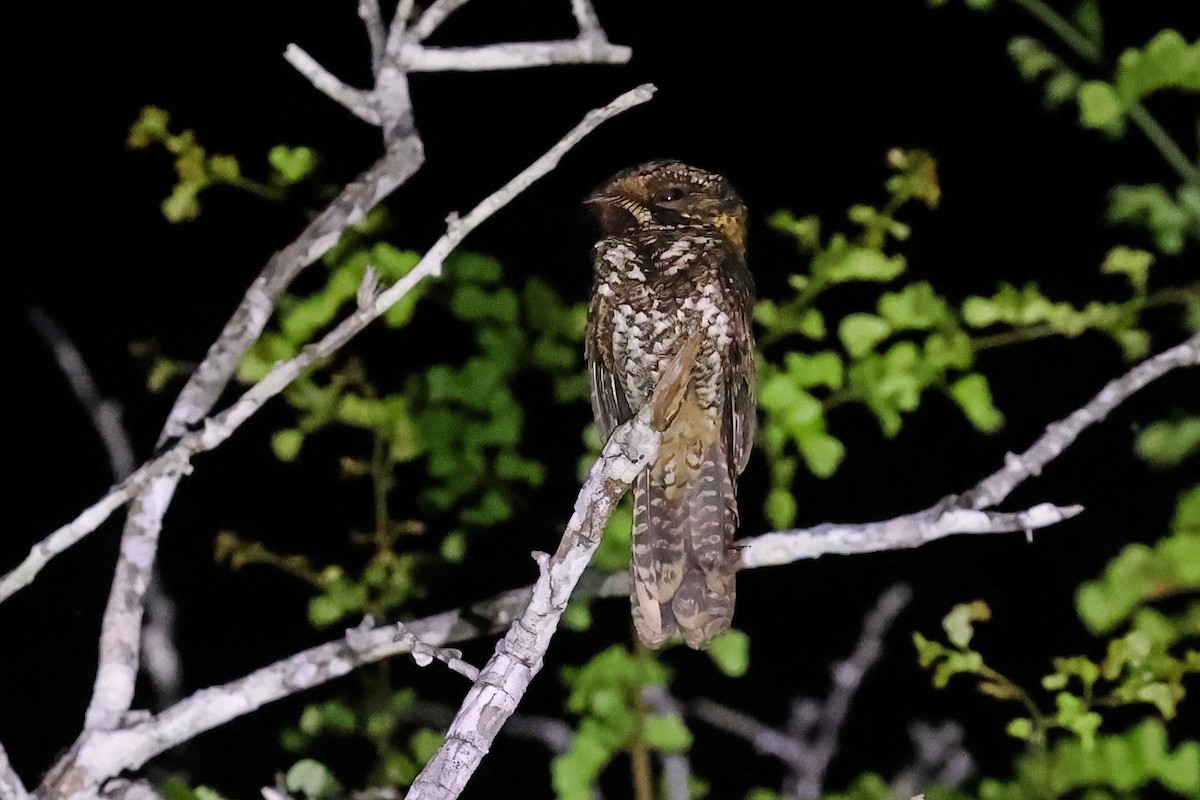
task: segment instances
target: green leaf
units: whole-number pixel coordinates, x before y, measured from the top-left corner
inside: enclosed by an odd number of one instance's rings
[[[830,283],[840,283],[854,281],[889,282],[904,272],[906,264],[902,256],[889,256],[875,249],[847,244],[839,234],[831,242],[829,248],[814,258],[812,264],[814,273]]]
[[[973,636],[974,630],[973,623],[990,620],[991,616],[990,607],[982,600],[977,600],[970,603],[955,605],[949,613],[943,619],[943,627],[951,643],[960,648],[964,648],[968,646]]]
[[[331,796],[341,791],[341,785],[326,766],[313,759],[302,759],[294,764],[288,771],[285,778],[285,785],[289,792],[299,792],[314,800]]]
[[[1080,108],[1080,121],[1084,126],[1112,133],[1120,133],[1123,129],[1125,107],[1113,86],[1103,81],[1093,80],[1082,83],[1077,96]]]
[[[1101,268],[1102,272],[1110,274],[1125,274],[1135,290],[1139,292],[1145,292],[1148,280],[1148,271],[1154,260],[1154,256],[1146,251],[1122,246],[1118,246],[1111,249],[1106,256]]]
[[[271,446],[277,458],[285,462],[290,462],[295,460],[299,453],[304,439],[304,433],[297,428],[289,428],[277,432],[271,436]]]
[[[457,530],[448,534],[443,540],[439,549],[441,557],[446,561],[453,564],[461,563],[465,557],[467,548],[467,542],[465,534],[461,531]]]
[[[893,332],[890,324],[881,317],[866,313],[854,313],[843,318],[839,325],[838,335],[844,346],[851,356],[859,358],[870,352]]]
[[[1196,485],[1186,491],[1179,499],[1171,528],[1176,535],[1188,537],[1195,536],[1200,536],[1200,485]]]
[[[706,652],[722,672],[731,677],[742,677],[748,671],[750,654],[749,649],[749,638],[744,632],[737,630],[730,630],[712,641]]]
[[[772,525],[778,530],[789,528],[794,524],[797,507],[796,500],[788,488],[776,487],[770,490],[765,501],[765,512]]]
[[[837,470],[845,456],[845,447],[841,441],[825,432],[814,427],[803,431],[797,438],[797,444],[808,468],[816,477],[825,478],[832,476]]]
[[[207,160],[207,165],[210,176],[215,180],[230,183],[235,183],[241,179],[240,167],[235,157],[227,155],[214,155]]]
[[[935,293],[931,285],[926,282],[918,282],[907,286],[899,292],[890,292],[882,295],[877,306],[879,313],[891,326],[893,330],[913,329],[928,330],[942,323],[951,317],[950,311],[945,301]]]
[[[1110,222],[1133,224],[1147,228],[1151,233],[1159,250],[1170,255],[1178,254],[1183,248],[1186,237],[1200,241],[1200,209],[1190,202],[1191,193],[1185,187],[1179,190],[1178,199],[1173,198],[1161,185],[1152,184],[1139,186],[1118,185],[1110,192],[1107,217]]]
[[[798,218],[788,211],[777,211],[768,218],[767,222],[770,227],[792,237],[802,252],[814,252],[820,248],[820,219],[814,215]]]
[[[1098,51],[1103,41],[1103,21],[1098,0],[1083,0],[1075,8],[1072,15],[1072,19],[1077,30],[1086,38],[1093,43]]]
[[[1176,466],[1200,451],[1200,417],[1187,417],[1174,421],[1160,421],[1147,426],[1138,434],[1135,444],[1135,451],[1140,458],[1156,468],[1167,468]]]
[[[1015,718],[1009,722],[1006,728],[1006,732],[1012,737],[1024,740],[1028,740],[1032,737],[1033,729],[1033,725],[1031,720],[1027,718]]]
[[[562,623],[567,629],[578,632],[589,630],[592,623],[592,618],[589,603],[572,599],[568,604],[562,616]]]
[[[197,196],[203,186],[195,183],[180,183],[175,186],[167,199],[162,203],[161,210],[164,216],[169,221],[175,223],[196,219],[200,212],[200,207]]]
[[[971,373],[957,380],[950,389],[951,396],[975,427],[981,431],[989,433],[994,432],[1003,425],[1004,417],[994,406],[988,382],[985,376],[979,373]]]
[[[692,735],[678,714],[650,715],[644,719],[642,725],[642,740],[649,746],[666,753],[684,753],[690,748],[692,741]]]
[[[500,262],[493,257],[478,253],[467,251],[456,251],[446,261],[445,265],[446,277],[451,280],[459,282],[490,284],[498,283],[502,276],[502,268]]]
[[[289,147],[282,145],[277,145],[268,152],[268,161],[270,165],[278,174],[281,180],[287,184],[295,184],[301,182],[313,172],[318,162],[316,154],[312,149],[305,147]]]
[[[457,288],[450,302],[451,312],[461,320],[474,323],[490,320],[505,323],[515,323],[518,317],[519,306],[516,294],[511,289],[501,288],[495,291],[488,291],[472,283],[464,283]]]
[[[844,378],[842,361],[839,355],[832,351],[822,351],[813,355],[791,352],[784,356],[784,367],[788,374],[802,387],[824,386],[831,389],[841,388]]]
[[[1170,88],[1193,92],[1200,92],[1200,41],[1189,44],[1179,32],[1171,29],[1158,31],[1143,49],[1132,48],[1125,50],[1117,60],[1116,89],[1124,103],[1131,104],[1156,91]]]
[[[934,369],[940,370],[955,369],[969,369],[975,363],[975,353],[974,346],[969,336],[962,329],[955,328],[951,330],[932,333],[926,339],[923,346],[924,357]]]
[[[160,108],[152,106],[146,106],[141,109],[139,117],[131,127],[127,135],[126,146],[132,149],[142,149],[168,136],[170,116],[168,112]]]

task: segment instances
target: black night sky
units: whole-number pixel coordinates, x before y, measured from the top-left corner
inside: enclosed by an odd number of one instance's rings
[[[764,220],[777,209],[819,214],[833,230],[854,202],[881,203],[889,147],[925,148],[937,157],[944,196],[937,211],[910,209],[909,280],[928,280],[953,299],[1035,279],[1049,296],[1076,301],[1121,288],[1093,277],[1110,246],[1146,242],[1102,223],[1106,192],[1114,183],[1173,182],[1163,160],[1135,133],[1116,143],[1077,126],[1072,109],[1046,112],[1038,86],[1022,82],[1004,51],[1010,36],[1047,34],[1012,3],[979,15],[958,2],[934,11],[918,0],[748,4],[660,0],[596,5],[610,40],[634,48],[626,66],[568,66],[499,73],[417,74],[410,83],[427,164],[386,203],[396,221],[393,243],[422,251],[440,235],[448,212],[464,212],[542,153],[590,109],[645,81],[658,85],[656,99],[604,125],[569,154],[560,167],[469,237],[466,248],[498,256],[512,282],[538,274],[574,303],[586,298],[594,227],[579,200],[621,167],[668,155],[726,174],[753,214],[748,260],[761,297],[781,297],[804,261]],[[157,211],[175,178],[165,153],[126,151],[124,134],[144,104],[164,107],[212,151],[236,154],[247,174],[265,174],[265,151],[279,143],[310,146],[322,154],[321,181],[340,186],[376,161],[381,136],[311,87],[280,56],[293,41],[350,84],[369,85],[367,45],[353,2],[158,3],[137,0],[115,4],[33,4],[15,37],[23,49],[9,113],[8,250],[5,328],[9,365],[8,459],[0,572],[7,571],[40,539],[99,497],[112,483],[105,452],[49,353],[25,320],[28,307],[40,306],[61,324],[83,352],[104,395],[120,402],[140,459],[148,457],[174,395],[146,392],[144,365],[129,354],[130,342],[153,339],[172,357],[199,359],[267,258],[299,233],[318,197],[280,205],[222,187],[206,193],[198,221],[170,226]],[[1011,710],[958,684],[937,693],[915,664],[909,634],[934,632],[951,604],[984,597],[996,613],[978,640],[1002,670],[1031,685],[1047,670],[1047,658],[1090,646],[1073,609],[1072,592],[1129,542],[1163,536],[1182,475],[1155,473],[1132,457],[1130,442],[1138,426],[1173,410],[1200,411],[1194,375],[1169,377],[1135,398],[1007,501],[1012,510],[1045,501],[1084,504],[1088,512],[1027,542],[1019,535],[944,540],[918,550],[802,563],[742,574],[736,625],[753,637],[751,672],[742,682],[724,678],[703,655],[675,647],[667,656],[685,700],[706,695],[779,725],[793,696],[825,694],[828,664],[852,649],[862,616],[892,581],[911,583],[915,598],[887,640],[888,652],[856,700],[829,785],[837,788],[865,769],[891,774],[908,759],[907,721],[957,718],[985,774],[1006,769],[1016,745],[1002,733]],[[339,558],[360,496],[337,477],[338,442],[315,448],[294,466],[275,461],[267,441],[290,413],[274,403],[218,450],[199,458],[167,515],[160,557],[165,585],[176,601],[186,691],[225,681],[336,634],[306,625],[307,587],[268,567],[232,572],[212,560],[212,537],[225,528],[319,560]],[[1005,348],[982,361],[1008,425],[991,438],[976,433],[946,401],[933,396],[891,441],[860,406],[833,413],[832,428],[849,453],[834,479],[798,478],[799,525],[881,519],[917,510],[976,482],[1127,368],[1115,346],[1098,335]],[[0,740],[30,785],[78,733],[94,675],[95,645],[120,531],[119,514],[0,608]],[[589,417],[582,404],[565,411],[527,393],[530,452],[551,460],[563,475],[529,497],[529,520],[492,536],[447,584],[433,587],[423,612],[441,610],[534,580],[530,550],[553,550],[575,494],[571,472],[582,448],[573,434]],[[314,691],[203,736],[161,763],[237,797],[255,796],[290,756],[278,750],[277,730],[322,693]],[[428,44],[444,46],[572,37],[575,31],[567,0],[494,4],[477,0],[453,16]],[[694,760],[719,797],[740,797],[753,785],[778,785],[779,767],[746,744],[696,724]],[[560,634],[527,699],[529,710],[562,715],[558,669],[625,638],[625,601],[598,603],[592,632]],[[544,750],[502,737],[464,797],[550,797]],[[1200,32],[1194,0],[1153,0],[1139,4],[1103,3],[1111,54],[1172,26],[1192,41]],[[393,668],[393,679],[452,704],[466,688],[461,677],[407,663]],[[357,345],[400,375],[427,344],[372,330]],[[742,484],[743,534],[764,532],[765,463],[755,460]],[[1196,123],[1194,95],[1150,107],[1185,144]],[[1153,322],[1155,352],[1183,337],[1167,318]],[[482,664],[494,644],[466,644],[467,658]],[[1166,268],[1195,270],[1195,247]],[[538,432],[540,406],[559,415]],[[847,309],[872,295],[850,292]]]

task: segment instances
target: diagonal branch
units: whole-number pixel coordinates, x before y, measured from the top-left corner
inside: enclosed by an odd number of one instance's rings
[[[414,780],[406,800],[452,800],[460,795],[507,719],[514,713],[534,676],[538,673],[567,603],[599,544],[605,526],[618,501],[657,454],[665,428],[678,407],[678,398],[688,382],[699,338],[695,336],[676,353],[662,373],[651,396],[634,417],[614,429],[577,496],[573,514],[553,556],[535,552],[540,574],[526,607],[513,622],[464,699],[439,749]]]
[[[332,204],[319,214],[296,240],[272,256],[176,400],[160,437],[160,446],[178,437],[184,437],[150,469],[141,468],[122,483],[132,501],[122,536],[112,587],[104,614],[99,645],[99,665],[84,725],[91,727],[115,727],[121,714],[130,709],[137,672],[144,595],[149,584],[163,518],[172,500],[180,473],[196,450],[183,444],[192,434],[186,433],[211,410],[228,384],[243,354],[262,332],[280,296],[297,275],[334,245],[346,227],[356,222],[418,169],[424,158],[418,141],[412,137],[395,141],[376,165],[345,187]],[[72,522],[53,537],[59,546],[68,546],[90,530]],[[0,581],[0,601],[4,600],[7,577]],[[54,550],[38,551],[39,558],[53,557]]]
[[[1009,454],[1002,468],[959,496],[951,496],[926,510],[880,522],[860,524],[823,524],[811,529],[770,533],[741,540],[743,568],[784,564],[829,554],[848,554],[915,547],[956,533],[991,533],[1039,529],[1080,514],[1082,507],[1041,504],[1016,514],[987,510],[1005,500],[1012,491],[1029,477],[1039,475],[1043,468],[1072,444],[1085,429],[1103,420],[1111,411],[1143,387],[1178,368],[1200,365],[1200,334],[1196,334],[1184,342],[1143,361],[1121,377],[1110,381],[1092,400],[1060,422],[1050,424],[1036,442],[1020,455]]]

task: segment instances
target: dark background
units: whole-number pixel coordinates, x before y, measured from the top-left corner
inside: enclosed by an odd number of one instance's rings
[[[980,16],[957,5],[933,12],[919,2],[830,1],[798,5],[689,2],[598,3],[610,40],[634,48],[627,66],[569,66],[501,73],[417,74],[410,84],[427,165],[387,203],[397,221],[396,244],[423,250],[440,234],[448,211],[464,212],[539,155],[591,108],[644,81],[658,84],[656,99],[600,127],[546,177],[474,234],[466,246],[501,258],[512,281],[539,274],[574,302],[586,297],[593,227],[578,200],[613,171],[650,158],[674,156],[728,175],[753,210],[750,261],[762,297],[784,297],[787,275],[804,266],[788,241],[765,228],[765,216],[780,208],[821,215],[832,230],[854,202],[882,203],[888,147],[928,148],[938,159],[945,199],[937,212],[910,211],[909,273],[956,298],[1030,280],[1063,300],[1121,296],[1121,281],[1096,277],[1102,256],[1114,243],[1146,244],[1142,234],[1103,226],[1104,193],[1115,183],[1172,182],[1175,176],[1136,132],[1117,144],[1077,127],[1071,109],[1045,113],[1038,87],[1022,83],[1004,52],[1012,34],[1049,35],[1013,7]],[[104,394],[120,401],[140,458],[148,456],[174,395],[150,395],[129,343],[153,338],[173,357],[199,359],[271,252],[290,241],[305,223],[303,204],[274,205],[226,188],[205,193],[200,220],[172,227],[157,210],[175,178],[164,152],[127,152],[122,139],[143,104],[161,105],[213,152],[235,153],[249,175],[265,175],[265,152],[277,143],[310,145],[323,155],[322,180],[341,185],[378,158],[380,136],[312,88],[280,56],[293,41],[351,84],[368,85],[367,44],[352,3],[220,1],[194,5],[135,2],[70,9],[39,3],[9,36],[15,98],[10,106],[7,276],[18,283],[3,319],[10,355],[8,456],[0,571],[15,565],[31,545],[101,495],[111,482],[105,453],[46,348],[25,322],[24,309],[38,304],[61,323],[83,352]],[[996,614],[978,640],[998,668],[1031,685],[1048,669],[1048,658],[1090,646],[1074,614],[1071,594],[1127,542],[1162,535],[1182,476],[1156,474],[1131,458],[1131,433],[1169,410],[1198,407],[1193,376],[1174,376],[1150,387],[1009,499],[1009,509],[1044,501],[1085,504],[1089,512],[1028,542],[1019,535],[945,541],[911,552],[828,559],[748,573],[741,579],[737,624],[753,636],[752,671],[747,681],[724,679],[704,657],[677,648],[668,653],[681,697],[714,697],[781,724],[791,697],[827,692],[827,665],[852,649],[862,615],[892,580],[911,582],[916,597],[888,640],[888,657],[868,678],[851,715],[830,787],[867,768],[891,775],[908,757],[907,720],[954,717],[968,724],[968,745],[988,771],[1004,770],[1016,747],[1001,731],[1011,711],[958,685],[936,693],[914,663],[908,634],[936,631],[952,603],[986,597]],[[306,626],[304,585],[267,568],[231,573],[211,560],[212,537],[223,528],[322,560],[342,557],[346,535],[367,509],[336,476],[337,441],[286,467],[271,456],[267,437],[290,417],[277,403],[196,464],[166,518],[161,557],[165,586],[179,603],[179,637],[188,691],[230,679],[332,635]],[[931,397],[893,441],[859,408],[838,411],[831,424],[850,454],[834,480],[798,479],[799,524],[880,519],[921,508],[978,480],[1125,369],[1114,345],[1089,335],[990,352],[982,363],[1009,424],[990,439],[976,434],[947,403]],[[31,783],[78,732],[94,673],[95,644],[120,529],[119,514],[0,608],[0,737],[21,777]],[[528,450],[560,465],[564,479],[529,497],[528,523],[496,534],[449,584],[433,588],[438,610],[533,580],[530,549],[552,549],[575,489],[568,479],[581,447],[570,437],[546,437],[531,423]],[[250,796],[287,762],[275,735],[317,691],[204,735],[169,763],[233,795]],[[470,4],[428,42],[445,46],[574,36],[568,1]],[[752,785],[777,786],[775,763],[696,723],[695,764],[719,797],[739,797]],[[624,637],[625,602],[598,604],[592,632],[559,636],[527,702],[530,710],[561,714],[557,669]],[[1173,26],[1192,41],[1200,30],[1192,0],[1104,5],[1109,55]],[[466,796],[490,797],[504,779],[510,796],[545,796],[549,791],[543,751],[502,737]],[[372,331],[361,346],[402,375],[428,343]],[[392,669],[396,679],[455,704],[465,687],[458,677],[405,664]],[[746,476],[744,534],[762,532],[763,463],[755,460]],[[1197,109],[1176,97],[1150,104],[1187,148]],[[582,405],[567,411],[561,430],[577,430],[589,414]],[[1194,252],[1164,264],[1177,275],[1195,269]],[[1181,335],[1159,319],[1156,352]],[[486,641],[467,648],[476,664],[492,649]],[[848,293],[847,309],[871,295]]]

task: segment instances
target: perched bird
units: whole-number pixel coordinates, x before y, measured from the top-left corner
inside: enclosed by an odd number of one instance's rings
[[[689,646],[701,649],[729,628],[733,612],[738,551],[733,541],[738,521],[736,479],[746,465],[756,430],[754,339],[751,325],[754,287],[745,263],[747,208],[724,177],[672,160],[650,162],[618,173],[584,200],[596,210],[603,236],[593,249],[594,274],[586,340],[593,412],[602,437],[635,414],[650,397],[670,361],[696,353],[677,409],[665,430],[657,458],[634,484],[632,615],[640,640],[657,648],[679,631]]]

